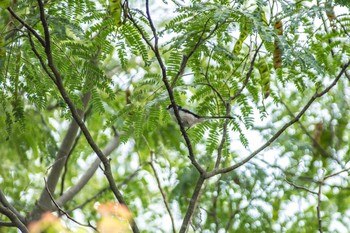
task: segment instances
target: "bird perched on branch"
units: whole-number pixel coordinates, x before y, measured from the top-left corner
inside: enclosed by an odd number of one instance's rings
[[[196,124],[201,123],[207,120],[214,119],[234,119],[233,117],[229,116],[200,116],[194,113],[189,110],[177,105],[177,107],[181,120],[183,126],[189,128]],[[167,110],[172,117],[173,119],[177,121],[174,111],[173,106],[170,104],[167,108]]]

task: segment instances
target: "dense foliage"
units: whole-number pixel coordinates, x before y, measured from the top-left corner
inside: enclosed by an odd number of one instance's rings
[[[350,25],[349,2],[342,0],[260,0],[164,1],[90,0],[43,1],[39,0],[1,0],[0,5],[1,23],[0,58],[0,232],[26,232],[30,223],[39,220],[44,212],[57,212],[69,227],[76,228],[75,219],[91,232],[102,217],[96,209],[99,204],[113,201],[126,205],[133,214],[134,220],[127,219],[133,232],[347,232],[350,219],[350,185],[348,179],[350,152],[350,91],[349,87]],[[209,120],[188,129],[172,120],[165,108],[170,104],[184,106],[203,116],[230,116],[226,119]]]

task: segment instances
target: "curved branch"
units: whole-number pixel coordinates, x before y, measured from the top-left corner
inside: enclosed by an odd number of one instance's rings
[[[89,222],[89,224],[84,224],[79,222],[72,217],[65,211],[61,208],[52,195],[46,184],[47,184],[45,179],[44,177],[45,183],[45,187],[52,201],[56,207],[59,211],[59,212],[63,213],[66,217],[75,223],[81,226],[89,227],[96,231],[97,231],[96,227],[92,226]]]
[[[241,161],[229,167],[224,168],[212,171],[207,173],[207,178],[220,174],[229,172],[241,166],[249,161],[266,148],[278,138],[285,130],[296,122],[301,118],[311,105],[317,98],[321,97],[330,91],[332,87],[334,87],[344,73],[347,68],[350,64],[350,60],[349,62],[343,65],[341,70],[335,79],[329,86],[319,93],[316,92],[310,99],[297,116],[287,123],[279,130],[263,145]]]
[[[0,205],[0,213],[1,213],[9,218],[14,225],[24,233],[28,233],[29,232],[25,225],[23,223],[16,215],[12,210],[6,207]]]
[[[61,206],[68,202],[69,200],[73,199],[76,194],[78,194],[81,190],[87,183],[95,173],[99,166],[101,162],[100,158],[96,158],[96,160],[92,163],[88,169],[73,186],[57,199],[57,204]],[[103,155],[107,156],[119,146],[119,136],[116,136],[109,142],[103,150]]]
[[[12,213],[16,215],[19,220],[23,223],[25,222],[25,218],[10,204],[1,190],[0,188],[0,203],[5,207],[12,211]]]
[[[12,9],[12,8],[8,7],[10,8],[7,8],[7,9],[13,17],[21,23],[21,25],[22,25],[36,37],[43,47],[45,47],[45,42],[43,38],[30,26],[17,15]]]
[[[298,122],[298,123],[303,132],[308,136],[313,143],[313,144],[316,148],[323,156],[328,157],[334,160],[343,168],[345,168],[341,161],[332,154],[327,152],[319,143],[308,131],[303,124],[299,121]],[[284,103],[281,99],[280,102],[284,105],[290,116],[294,118],[295,117],[293,113],[289,108],[286,103]]]

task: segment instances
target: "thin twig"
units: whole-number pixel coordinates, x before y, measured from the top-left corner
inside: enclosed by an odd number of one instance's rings
[[[89,223],[88,224],[84,224],[79,222],[69,215],[66,211],[61,208],[55,200],[49,189],[47,185],[46,179],[44,177],[45,187],[45,188],[49,195],[52,201],[56,207],[59,211],[61,213],[62,213],[69,219],[75,223],[81,226],[88,227],[92,228],[93,230],[97,231],[97,228],[93,226]]]
[[[67,155],[66,158],[64,166],[64,168],[61,179],[61,186],[60,195],[61,197],[64,191],[64,188],[65,178],[68,171],[68,162],[71,155],[78,144],[79,141],[81,137],[82,133],[80,130],[78,134],[75,138],[74,142]],[[86,112],[84,114],[83,120],[85,121],[87,116],[91,113],[92,107],[91,105]]]
[[[195,45],[187,55],[183,55],[182,61],[181,62],[179,71],[177,73],[174,78],[172,82],[171,87],[174,88],[179,77],[180,78],[182,76],[187,65],[189,59],[195,52],[199,47],[201,45],[209,38],[210,38],[221,25],[217,24],[215,26],[207,36],[203,38],[204,35],[206,31],[207,24],[209,23],[210,19],[210,17],[206,22],[200,36],[199,36],[198,40]]]
[[[151,49],[154,53],[155,51],[155,49],[150,40],[148,40],[144,32],[140,26],[138,25],[136,21],[133,17],[129,11],[128,15],[128,19],[132,22],[135,27],[139,32],[142,38]]]
[[[166,195],[161,185],[159,176],[155,168],[154,163],[154,152],[151,148],[145,136],[143,136],[143,138],[150,152],[150,160],[148,164],[151,166],[151,170],[152,169],[155,176],[158,188],[162,196],[163,201],[167,211],[171,220],[173,233],[176,233],[176,231],[174,219],[172,213],[170,209],[169,203],[168,203]]]
[[[347,168],[346,168],[338,172],[333,173],[333,174],[328,175],[323,178],[323,182],[324,181],[330,178],[338,175],[342,173],[347,172],[350,170],[350,167],[349,167]]]
[[[108,191],[109,190],[109,186],[107,186],[103,188],[99,191],[93,196],[87,199],[82,203],[78,205],[73,208],[66,211],[67,213],[71,213],[75,210],[77,209],[81,209],[88,204],[93,201],[97,199],[104,193]]]
[[[298,121],[298,123],[304,133],[312,140],[313,144],[317,149],[324,157],[328,157],[333,159],[334,160],[343,168],[344,168],[344,166],[338,158],[337,158],[332,154],[331,154],[326,151],[322,147],[316,139],[311,135],[300,121]],[[295,117],[293,113],[289,108],[285,102],[281,100],[279,101],[284,105],[290,116]]]
[[[342,69],[332,83],[326,88],[322,91],[318,93],[316,92],[302,109],[297,116],[287,123],[279,130],[264,144],[248,156],[239,162],[231,166],[224,168],[216,170],[211,171],[206,174],[208,178],[216,175],[229,172],[241,166],[249,161],[275,141],[284,131],[300,119],[309,108],[316,99],[321,97],[331,90],[332,87],[334,87],[347,68],[350,64],[350,60],[349,62],[342,66]]]
[[[319,185],[317,196],[317,208],[316,206],[317,211],[318,227],[320,233],[323,233],[322,226],[321,209],[321,199],[322,185],[322,181]]]
[[[308,176],[298,175],[294,173],[289,171],[285,171],[282,167],[279,166],[274,164],[275,165],[270,164],[262,159],[256,158],[256,160],[258,160],[263,163],[272,168],[275,168],[279,170],[285,175],[291,176],[294,178],[305,181],[314,183],[318,185],[323,181],[321,181],[316,179],[310,176]],[[325,186],[325,185],[331,188],[336,188],[340,190],[340,191],[345,190],[350,190],[350,187],[344,187],[342,186],[329,184],[325,182],[323,182],[322,185]],[[250,162],[256,166],[261,166],[256,163]]]
[[[259,46],[256,50],[251,61],[249,69],[243,82],[243,83],[242,87],[229,99],[232,101],[238,97],[243,91],[248,83],[249,80],[254,67],[254,64],[259,51],[263,44],[263,41],[262,41]]]
[[[297,189],[303,190],[313,194],[318,195],[318,193],[314,191],[311,190],[299,185],[294,184],[293,182],[289,181],[286,179],[284,180],[290,185]]]
[[[64,190],[65,178],[68,171],[68,162],[71,155],[78,143],[79,139],[80,139],[82,134],[80,130],[79,132],[75,139],[74,138],[74,142],[67,155],[65,161],[63,172],[61,178],[60,197],[64,192]]]
[[[173,216],[165,193],[160,182],[160,179],[157,172],[153,162],[152,155],[151,156],[151,160],[150,163],[149,163],[152,169],[155,176],[158,188],[162,196],[163,201],[168,213],[171,220],[172,225],[172,229],[173,233],[176,233],[175,222],[174,223],[174,218]],[[153,151],[151,151],[151,155],[152,154],[153,154]]]
[[[149,5],[149,0],[146,0],[146,11],[147,19],[149,22],[154,38],[155,42],[154,43],[154,48],[156,52],[158,49],[158,41],[159,39],[157,35],[156,29],[154,25],[150,14]]]
[[[215,47],[214,46],[210,53],[208,61],[208,64],[204,75],[205,79],[206,77],[207,83],[203,84],[209,86],[217,95],[225,106],[226,104],[226,102],[221,94],[211,83],[208,77],[209,69],[211,60],[214,50]]]
[[[229,120],[230,119],[226,119],[224,123],[222,137],[220,144],[217,150],[217,157],[214,169],[218,169],[221,162],[222,156],[222,152],[227,139],[227,131]],[[230,104],[228,102],[225,107],[226,107],[226,115],[229,115],[231,108]]]
[[[103,188],[93,196],[87,199],[82,203],[69,210],[65,211],[68,213],[70,213],[77,209],[81,209],[82,208],[86,205],[95,200],[104,193],[109,190],[109,188],[111,187],[107,186]],[[120,187],[130,182],[138,173],[138,172],[142,170],[142,168],[140,167],[132,173],[127,177],[119,184],[117,185]]]
[[[40,55],[36,48],[34,43],[31,37],[31,35],[32,34],[28,33],[28,37],[31,47],[32,50],[38,59],[41,65],[44,70],[48,75],[52,81],[56,84],[56,80],[55,78],[48,69],[48,68],[43,59]]]

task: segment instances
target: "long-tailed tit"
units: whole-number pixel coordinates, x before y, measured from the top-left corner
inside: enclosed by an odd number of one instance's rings
[[[200,123],[206,120],[213,119],[233,119],[233,117],[227,116],[200,116],[194,113],[187,109],[180,107],[182,106],[177,106],[178,110],[181,120],[183,126],[189,128],[196,124]],[[167,107],[167,111],[169,112],[173,119],[177,121],[172,104]]]

